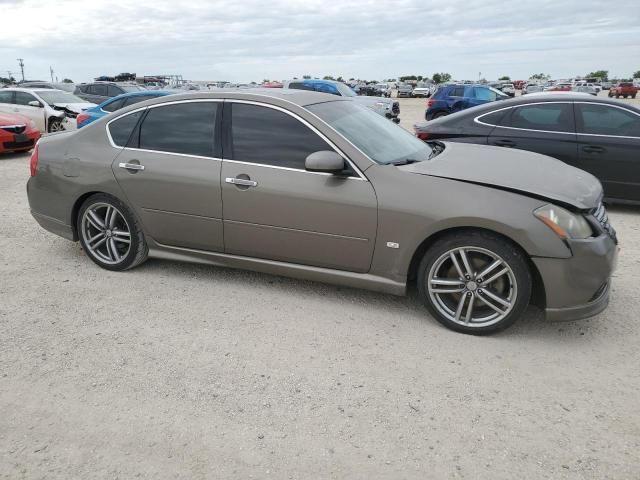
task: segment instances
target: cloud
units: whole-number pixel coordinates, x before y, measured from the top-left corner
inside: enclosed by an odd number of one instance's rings
[[[473,0],[449,2],[438,0],[346,0],[342,2],[263,0],[196,2],[120,0],[81,2],[69,0],[2,1],[3,27],[0,31],[0,71],[17,69],[14,58],[25,58],[27,76],[47,78],[50,64],[60,75],[80,81],[99,75],[131,71],[141,74],[180,73],[186,78],[243,80],[282,79],[304,74],[321,75],[327,74],[377,79],[405,74],[430,74],[437,71],[449,71],[457,78],[477,78],[479,72],[489,79],[505,74],[522,79],[535,72],[546,72],[560,78],[603,68],[625,77],[640,67],[631,61],[640,58],[640,14],[633,0],[618,0],[614,10],[597,1],[546,0],[516,3]]]

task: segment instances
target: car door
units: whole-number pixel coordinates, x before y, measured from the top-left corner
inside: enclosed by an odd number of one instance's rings
[[[28,92],[16,91],[14,99],[14,112],[18,113],[34,121],[38,129],[42,132],[46,132],[45,119],[45,109],[42,101],[37,98],[32,94]],[[41,106],[37,107],[28,104],[35,101]]]
[[[542,102],[522,105],[513,107],[491,133],[488,140],[488,144],[498,146],[521,149],[535,152],[550,156],[575,166],[578,162],[574,115],[571,102]]]
[[[590,102],[575,102],[577,125],[579,166],[599,178],[602,183],[606,197],[636,201],[640,201],[640,158],[638,154],[640,150],[640,115],[636,112],[620,106]]]
[[[130,204],[137,212],[148,234],[159,244],[202,250],[223,251],[223,232],[220,181],[221,159],[219,137],[221,102],[198,100],[159,105],[124,116],[108,123],[113,145],[126,146],[115,158],[112,165],[114,173]],[[138,123],[132,134],[128,135],[134,122]]]
[[[305,158],[316,151],[337,150],[314,128],[297,116],[281,108],[263,104],[226,101],[224,112],[225,145],[221,178],[222,188],[225,246],[225,252],[233,254],[364,273],[369,270],[374,247],[377,224],[377,200],[371,184],[347,160],[345,171],[340,175],[305,171]]]
[[[483,104],[489,102],[497,100],[497,94],[491,90],[487,88],[481,87],[470,87],[470,94],[472,96],[467,99],[467,106],[471,107]]]

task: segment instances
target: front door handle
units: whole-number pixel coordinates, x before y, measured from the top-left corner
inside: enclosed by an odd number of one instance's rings
[[[131,171],[141,171],[145,169],[146,168],[142,165],[138,163],[119,163],[118,167]]]
[[[242,186],[251,187],[257,187],[257,182],[249,179],[240,178],[236,177],[235,178],[231,177],[227,177],[226,179],[225,177],[225,182],[231,184]]]
[[[516,146],[516,143],[514,141],[506,139],[501,139],[503,140],[497,140],[492,143],[497,146],[508,147],[512,147]]]
[[[582,150],[587,153],[601,153],[605,152],[605,148],[598,146],[591,145],[587,145],[587,146],[582,147]]]

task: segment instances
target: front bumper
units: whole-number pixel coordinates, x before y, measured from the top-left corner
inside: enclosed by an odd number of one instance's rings
[[[607,234],[603,234],[598,237],[584,240],[571,240],[569,243],[573,256],[565,259],[536,257],[532,259],[540,274],[544,286],[546,301],[545,313],[548,320],[575,320],[594,316],[601,312],[607,307],[609,300],[611,276],[617,265],[618,248],[613,239]]]

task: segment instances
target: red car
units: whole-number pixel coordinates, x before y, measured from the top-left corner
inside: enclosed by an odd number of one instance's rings
[[[639,88],[635,87],[633,83],[629,82],[623,82],[610,89],[608,95],[610,98],[615,96],[617,98],[623,97],[624,98],[630,97],[635,99]]]
[[[25,152],[31,150],[41,135],[38,129],[32,121],[26,117],[16,114],[0,113],[0,153],[11,152]]]

